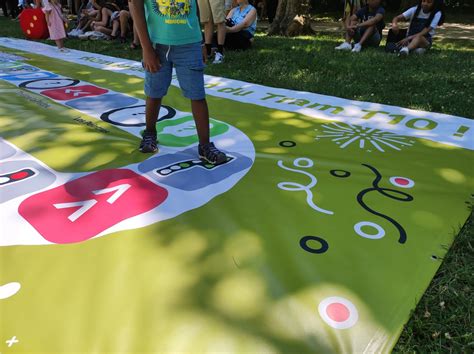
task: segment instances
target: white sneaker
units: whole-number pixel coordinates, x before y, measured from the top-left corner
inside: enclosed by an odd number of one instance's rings
[[[354,46],[354,47],[351,52],[355,53],[359,53],[362,49],[362,46],[358,43],[357,42]]]
[[[218,52],[215,53],[215,57],[213,63],[214,64],[220,64],[224,62],[224,55],[222,53]]]
[[[335,46],[335,50],[347,50],[347,51],[352,49],[352,48],[351,44],[347,42],[343,42],[343,43],[336,47]]]
[[[420,55],[422,55],[426,53],[426,49],[424,48],[418,48],[414,50],[414,53]]]
[[[398,55],[401,57],[405,57],[409,55],[409,51],[408,47],[402,47],[400,50]]]

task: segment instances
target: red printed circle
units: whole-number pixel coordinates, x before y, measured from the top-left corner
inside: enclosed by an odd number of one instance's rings
[[[348,320],[350,316],[350,312],[348,308],[344,304],[335,302],[337,303],[331,303],[331,304],[327,306],[326,311],[330,319],[337,322],[343,322]]]
[[[398,177],[399,178],[395,178],[395,182],[400,185],[404,185],[404,186],[409,184],[410,183],[407,179]]]

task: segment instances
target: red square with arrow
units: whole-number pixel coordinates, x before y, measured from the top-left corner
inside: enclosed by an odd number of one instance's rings
[[[155,208],[165,201],[168,195],[168,191],[134,172],[127,169],[113,169],[96,172],[79,178],[58,187],[33,195],[21,203],[19,207],[19,213],[25,219],[48,241],[60,244],[82,242],[95,236],[122,221],[149,211]]]
[[[41,94],[51,98],[55,100],[63,101],[75,99],[85,97],[92,96],[96,96],[104,94],[108,92],[108,90],[94,86],[90,85],[80,85],[82,86],[63,87],[65,88],[52,89],[41,91]]]

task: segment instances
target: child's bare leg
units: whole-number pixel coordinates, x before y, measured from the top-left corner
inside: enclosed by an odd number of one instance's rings
[[[425,48],[429,47],[429,41],[423,36],[415,36],[412,41],[409,43],[408,48],[410,51],[415,49],[418,48]]]
[[[192,111],[195,122],[200,144],[203,145],[208,144],[210,139],[209,134],[209,115],[207,103],[206,98],[201,100],[191,100]]]
[[[120,25],[120,35],[121,37],[125,37],[128,30],[129,13],[126,11],[122,10],[120,14],[120,19],[119,17]]]
[[[351,43],[352,40],[355,35],[355,31],[353,29],[347,28],[345,35],[345,40],[347,43]],[[350,20],[349,22],[349,26],[352,26],[357,24],[357,21]]]
[[[373,34],[375,30],[375,26],[369,26],[371,27],[367,27],[362,36],[359,42],[360,45],[363,45],[367,39],[369,39]]]
[[[120,25],[118,21],[116,20],[114,20],[112,25],[112,29],[111,36],[115,38],[116,36],[117,38],[117,32],[119,28],[119,24]]]
[[[107,35],[111,35],[112,31],[112,30],[106,27],[98,25],[97,24],[94,28],[94,30],[102,33]]]
[[[58,48],[61,49],[64,47],[63,39],[57,39],[59,40],[55,40],[55,42]]]
[[[154,133],[156,133],[156,124],[157,122],[162,99],[160,98],[155,98],[147,97],[146,100],[146,112],[145,110],[146,118],[146,131]]]

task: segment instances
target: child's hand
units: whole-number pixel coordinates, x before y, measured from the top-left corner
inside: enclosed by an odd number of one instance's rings
[[[397,43],[397,46],[401,47],[402,46],[407,46],[409,44],[410,40],[410,38],[408,37],[403,39]]]
[[[154,73],[160,70],[161,66],[160,60],[159,59],[154,50],[149,50],[144,48],[143,51],[143,65],[144,69],[152,73]]]

